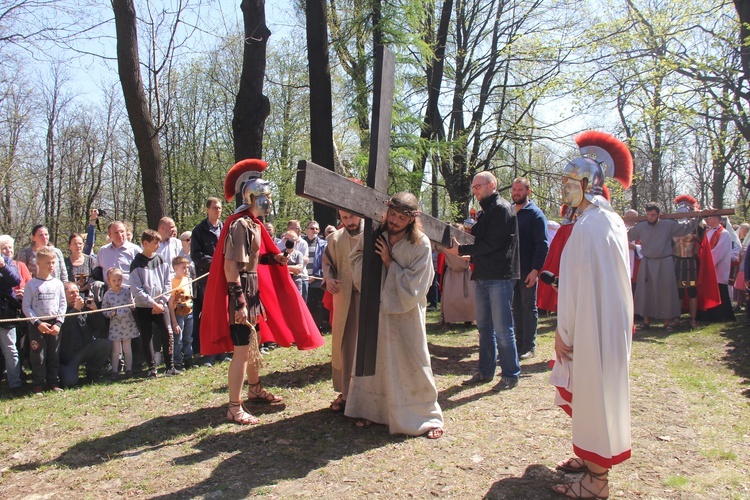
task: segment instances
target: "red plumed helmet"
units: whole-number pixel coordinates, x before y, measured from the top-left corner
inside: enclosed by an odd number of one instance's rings
[[[596,161],[602,165],[605,177],[611,177],[619,181],[624,189],[628,189],[632,183],[633,165],[633,161],[632,156],[627,146],[621,141],[614,136],[608,133],[600,131],[586,131],[576,136],[574,139],[582,154],[588,156],[594,156]]]
[[[230,201],[234,198],[235,194],[240,193],[243,183],[249,179],[255,177],[260,177],[261,173],[267,168],[267,162],[260,159],[246,159],[238,162],[230,169],[225,178],[224,185],[224,193],[226,201]]]
[[[683,194],[676,197],[674,200],[675,205],[678,207],[678,212],[685,212],[696,211],[700,208],[697,200],[693,197],[687,194]]]

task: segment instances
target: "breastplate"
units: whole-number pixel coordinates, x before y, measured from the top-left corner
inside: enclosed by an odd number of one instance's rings
[[[688,258],[697,256],[698,245],[694,235],[692,234],[687,236],[673,237],[673,255],[679,257]]]

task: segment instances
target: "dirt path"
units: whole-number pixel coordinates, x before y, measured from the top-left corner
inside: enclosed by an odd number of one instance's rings
[[[430,324],[430,347],[447,428],[446,436],[436,441],[389,435],[382,425],[358,430],[349,420],[326,409],[334,395],[329,384],[329,353],[322,349],[310,354],[280,349],[269,355],[264,382],[286,397],[286,406],[253,408],[264,423],[247,429],[223,422],[226,365],[194,370],[183,377],[92,386],[59,394],[1,401],[0,498],[100,498],[104,496],[238,498],[263,495],[272,498],[444,497],[461,498],[558,498],[549,488],[561,478],[552,471],[555,463],[571,454],[569,418],[552,404],[553,392],[547,381],[547,360],[552,354],[551,322],[544,321],[536,358],[524,362],[520,387],[501,395],[490,391],[491,384],[465,389],[459,382],[471,373],[476,363],[476,329],[466,328],[445,333]],[[669,336],[657,331],[635,338],[632,365],[632,398],[633,458],[611,472],[611,498],[750,498],[748,384],[750,352],[750,328],[731,325],[723,334],[718,325],[698,332],[679,331]]]

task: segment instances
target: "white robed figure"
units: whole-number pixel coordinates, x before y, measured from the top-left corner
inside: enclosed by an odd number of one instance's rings
[[[632,174],[632,158],[626,146],[611,135],[600,132],[585,132],[575,138],[584,156],[575,159],[566,166],[563,179],[563,203],[578,209],[579,215],[561,256],[558,294],[558,322],[555,341],[556,360],[549,381],[557,388],[556,401],[572,418],[573,449],[576,456],[558,464],[558,468],[566,471],[586,473],[579,482],[554,486],[555,491],[573,498],[606,498],[609,493],[608,472],[611,467],[629,458],[631,454],[629,371],[633,323],[633,304],[630,282],[628,237],[624,223],[602,195],[605,175],[612,176],[628,188]]]
[[[386,232],[376,241],[376,251],[383,261],[375,374],[371,376],[352,377],[345,409],[346,416],[358,419],[358,427],[376,423],[387,425],[390,433],[415,436],[425,434],[430,438],[439,438],[443,432],[443,415],[437,400],[437,391],[432,372],[425,327],[427,302],[426,297],[434,276],[429,239],[415,227],[419,203],[410,193],[397,193],[391,198],[386,219]],[[357,288],[361,287],[363,238],[360,238],[350,256],[351,270]]]
[[[550,381],[559,389],[555,402],[573,416],[573,448],[576,456],[599,463],[608,468],[630,457],[630,414],[628,365],[631,349],[633,306],[629,275],[627,234],[622,219],[610,209],[591,204],[579,216],[561,257],[558,303],[558,320],[557,331],[565,344],[574,348],[573,362],[562,360],[554,365]]]

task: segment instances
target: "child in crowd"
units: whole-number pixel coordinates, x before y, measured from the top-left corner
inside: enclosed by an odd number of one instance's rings
[[[177,369],[190,368],[193,363],[193,352],[192,348],[193,334],[193,302],[192,285],[189,278],[191,260],[184,256],[177,256],[172,261],[172,265],[175,275],[171,283],[172,292],[169,303],[170,313],[172,317],[172,327],[174,334],[175,347],[174,352],[174,363]]]
[[[115,310],[104,313],[110,317],[109,332],[108,339],[113,342],[111,361],[113,376],[117,376],[119,369],[119,361],[121,352],[125,360],[125,377],[129,378],[133,377],[131,340],[140,335],[133,314],[132,297],[129,286],[123,286],[123,275],[121,270],[117,268],[109,268],[106,277],[109,288],[102,298],[102,309],[120,306],[124,306]]]
[[[60,340],[59,333],[67,306],[63,282],[52,276],[56,265],[56,254],[53,248],[45,246],[39,248],[36,252],[36,258],[37,270],[36,277],[27,283],[24,290],[22,305],[23,312],[27,318],[37,317],[46,319],[37,319],[30,325],[28,335],[30,343],[30,360],[32,368],[33,390],[35,394],[42,393],[45,381],[53,391],[60,391],[59,382],[59,356]]]
[[[147,377],[156,379],[157,375],[152,338],[155,333],[160,336],[164,362],[166,367],[165,375],[179,375],[179,371],[175,369],[173,356],[174,338],[170,328],[170,313],[168,309],[168,296],[171,295],[170,266],[157,252],[161,238],[156,231],[148,229],[142,233],[141,245],[143,249],[142,253],[137,254],[130,266],[130,280],[131,290],[135,303],[135,319],[142,336],[144,357],[149,366]]]
[[[303,276],[305,272],[305,256],[300,251],[293,247],[294,248],[286,248],[283,250],[288,259],[287,265],[295,284],[300,292],[302,294],[303,280]],[[289,230],[284,234],[283,239],[288,242],[292,242],[296,248],[297,241],[299,237],[295,231]]]

